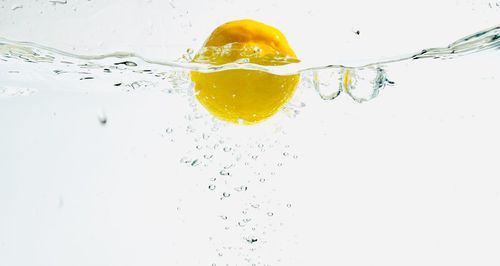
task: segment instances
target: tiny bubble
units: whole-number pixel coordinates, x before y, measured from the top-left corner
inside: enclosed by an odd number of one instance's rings
[[[292,205],[289,203],[285,205],[287,206],[285,207],[291,208]]]
[[[211,190],[213,190],[217,187],[213,184],[212,184],[207,187]]]
[[[247,186],[242,186],[244,185],[237,187],[234,189],[238,192],[246,191],[248,189]]]
[[[191,166],[198,166],[201,162],[197,159],[196,159],[192,161]]]
[[[98,119],[101,125],[104,126],[107,124],[108,120],[106,116],[104,115],[100,116],[99,115]]]
[[[246,239],[246,240],[248,243],[252,244],[258,241],[258,239],[253,237],[249,238]]]
[[[267,215],[271,217],[272,216],[275,214],[272,212],[268,212]]]
[[[224,192],[223,195],[223,197],[227,197],[226,198],[230,196],[230,193]]]
[[[230,147],[224,147],[223,150],[225,152],[229,152],[233,149]]]
[[[220,175],[224,176],[228,176],[231,174],[225,169],[224,169],[219,172],[220,174]]]

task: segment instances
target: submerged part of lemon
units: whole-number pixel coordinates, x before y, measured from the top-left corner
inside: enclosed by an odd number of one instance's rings
[[[272,116],[282,108],[293,95],[300,78],[298,74],[288,75],[280,75],[254,70],[233,69],[209,73],[191,72],[191,77],[195,84],[195,90],[198,101],[211,113],[219,119],[235,123],[254,124]],[[262,23],[251,20],[240,20],[223,24],[213,31],[198,54],[194,57],[193,62],[220,65],[230,63],[250,63],[268,66],[276,66],[299,62],[294,52],[289,45],[284,35],[277,29]]]

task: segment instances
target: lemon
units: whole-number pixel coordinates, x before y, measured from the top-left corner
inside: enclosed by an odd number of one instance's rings
[[[191,78],[195,85],[196,98],[209,112],[219,119],[234,123],[247,124],[254,124],[269,118],[280,110],[292,97],[300,79],[299,74],[287,75],[279,75],[257,70],[237,69],[231,69],[216,72],[204,73],[195,71],[191,71]],[[192,62],[216,65],[231,63],[251,63],[266,66],[279,66],[299,61],[282,33],[277,29],[268,25],[252,20],[239,20],[226,23],[215,29],[206,41],[200,51],[195,56]]]

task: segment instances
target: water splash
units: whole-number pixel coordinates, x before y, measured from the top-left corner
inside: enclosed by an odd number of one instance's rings
[[[467,36],[456,41],[445,47],[424,49],[419,52],[404,56],[370,62],[363,65],[343,65],[335,64],[323,66],[310,66],[305,62],[276,66],[265,66],[239,62],[221,65],[216,65],[193,63],[186,59],[174,62],[148,59],[135,53],[127,52],[118,52],[100,55],[78,55],[33,43],[27,42],[18,42],[0,38],[0,60],[7,63],[15,60],[30,63],[48,63],[55,75],[78,75],[80,80],[90,80],[105,73],[117,72],[125,76],[147,74],[148,80],[139,79],[126,82],[116,81],[113,86],[124,87],[126,91],[154,87],[158,87],[158,81],[166,80],[178,90],[190,88],[189,71],[212,72],[236,69],[259,70],[279,75],[300,74],[303,80],[310,80],[322,99],[333,100],[344,91],[357,102],[362,102],[372,99],[378,95],[381,89],[394,82],[389,80],[385,69],[396,63],[425,59],[436,59],[443,60],[488,50],[498,50],[500,46],[500,25]],[[170,94],[177,91],[169,90]],[[192,50],[188,56],[191,58]]]

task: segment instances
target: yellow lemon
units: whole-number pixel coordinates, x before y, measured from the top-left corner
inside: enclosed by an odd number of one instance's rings
[[[198,100],[211,114],[220,119],[234,123],[253,124],[270,117],[280,110],[292,97],[300,78],[298,74],[288,75],[279,75],[257,70],[231,69],[211,73],[191,72],[191,78],[195,84],[195,92]],[[206,41],[200,51],[195,56],[192,62],[216,65],[231,63],[251,63],[266,66],[276,66],[299,62],[294,52],[289,45],[284,35],[277,29],[268,25],[252,20],[239,20],[226,23],[215,29]]]

